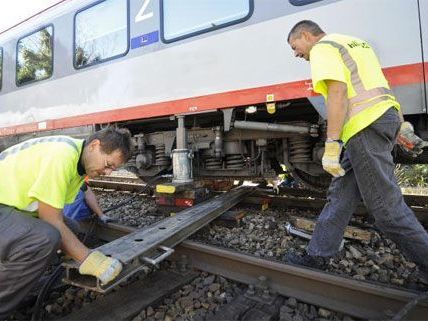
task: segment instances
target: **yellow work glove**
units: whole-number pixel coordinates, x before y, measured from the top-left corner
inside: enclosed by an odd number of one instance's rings
[[[114,258],[108,257],[99,251],[92,251],[88,256],[81,264],[79,268],[79,273],[82,274],[92,275],[96,277],[100,280],[102,284],[106,284],[113,280],[122,270],[122,265],[120,261]]]
[[[403,122],[400,127],[399,133],[397,139],[399,146],[406,152],[413,157],[416,157],[422,153],[424,148],[428,146],[428,142],[423,140],[414,133],[414,129],[411,123],[407,122]]]
[[[325,144],[325,149],[324,154],[322,159],[322,163],[324,170],[331,174],[332,176],[337,177],[345,175],[345,171],[340,164],[340,157],[342,149],[342,142],[340,141],[327,140]]]

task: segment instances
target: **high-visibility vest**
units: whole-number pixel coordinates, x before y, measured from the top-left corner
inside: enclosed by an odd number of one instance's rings
[[[325,80],[336,80],[346,83],[348,90],[348,101],[346,118],[341,135],[341,139],[345,143],[354,135],[371,124],[381,116],[389,108],[394,107],[398,110],[400,106],[391,90],[382,70],[377,58],[374,52],[368,43],[357,38],[336,34],[332,34],[324,37],[311,49],[310,56],[314,91],[322,94],[327,101],[328,94]]]
[[[58,209],[62,209],[64,204],[73,202],[83,182],[83,178],[79,175],[77,167],[83,147],[84,139],[76,139],[66,136],[48,136],[28,140],[7,149],[0,153],[0,203],[21,210],[32,212],[37,216],[38,202],[40,201]]]

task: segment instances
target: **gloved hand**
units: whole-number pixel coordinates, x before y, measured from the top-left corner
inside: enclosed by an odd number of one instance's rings
[[[103,214],[100,217],[99,215],[99,219],[104,223],[112,222],[116,220],[111,217],[107,215]]]
[[[398,144],[402,149],[413,157],[416,157],[423,152],[424,147],[428,146],[428,142],[423,140],[414,133],[414,128],[410,122],[403,122],[400,127],[400,130],[397,139]]]
[[[88,256],[81,264],[79,268],[79,273],[82,274],[92,275],[96,277],[100,280],[102,284],[106,284],[113,280],[122,270],[122,265],[120,261],[114,258],[108,257],[99,251],[92,251]]]
[[[337,177],[345,175],[345,171],[340,164],[340,157],[342,149],[342,145],[343,145],[341,141],[329,141],[327,140],[325,144],[325,149],[324,154],[322,159],[322,163],[324,170],[331,174],[332,176]]]

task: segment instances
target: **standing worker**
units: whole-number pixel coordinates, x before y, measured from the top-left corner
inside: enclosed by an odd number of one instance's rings
[[[131,138],[129,130],[109,128],[92,134],[86,141],[65,136],[55,136],[31,139],[0,152],[0,320],[6,318],[38,281],[50,260],[59,248],[80,264],[79,273],[97,276],[104,285],[114,279],[121,271],[122,265],[117,259],[108,257],[98,251],[91,251],[85,246],[78,239],[64,223],[62,210],[65,204],[73,202],[83,182],[86,175],[90,178],[102,175],[106,175],[129,159],[131,152]]]
[[[318,268],[325,268],[329,258],[337,253],[346,227],[361,198],[367,209],[374,217],[378,228],[398,245],[406,256],[417,264],[423,276],[428,279],[428,235],[404,200],[394,175],[394,163],[391,153],[398,135],[408,148],[417,153],[421,152],[425,142],[415,135],[410,123],[402,121],[399,110],[400,106],[396,100],[382,71],[376,55],[369,44],[361,39],[339,34],[327,34],[315,23],[307,19],[296,24],[289,33],[287,40],[295,55],[310,62],[314,91],[323,95],[327,106],[327,137],[322,163],[324,169],[334,177],[328,190],[328,201],[318,219],[312,238],[304,255],[300,256],[294,253],[289,253],[286,259],[291,263]],[[344,148],[343,159],[339,158]]]

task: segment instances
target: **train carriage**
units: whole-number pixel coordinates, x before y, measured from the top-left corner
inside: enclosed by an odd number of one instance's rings
[[[427,139],[427,91],[428,65],[426,61],[428,41],[428,1],[422,0],[165,0],[64,0],[0,34],[0,150],[29,137],[56,134],[83,135],[112,124],[130,129],[136,141],[135,154],[129,165],[145,178],[153,177],[172,166],[174,150],[186,149],[186,158],[191,158],[191,172],[194,177],[223,178],[267,178],[276,176],[281,170],[280,164],[286,164],[297,177],[314,188],[323,188],[328,185],[330,177],[322,168],[321,161],[325,136],[325,106],[322,98],[313,92],[308,63],[295,58],[286,41],[287,33],[295,23],[304,19],[314,20],[328,33],[334,32],[348,34],[367,40],[375,49],[389,81],[402,107],[406,120],[411,121],[422,138]],[[397,151],[396,162],[428,162],[426,153],[415,160]]]

